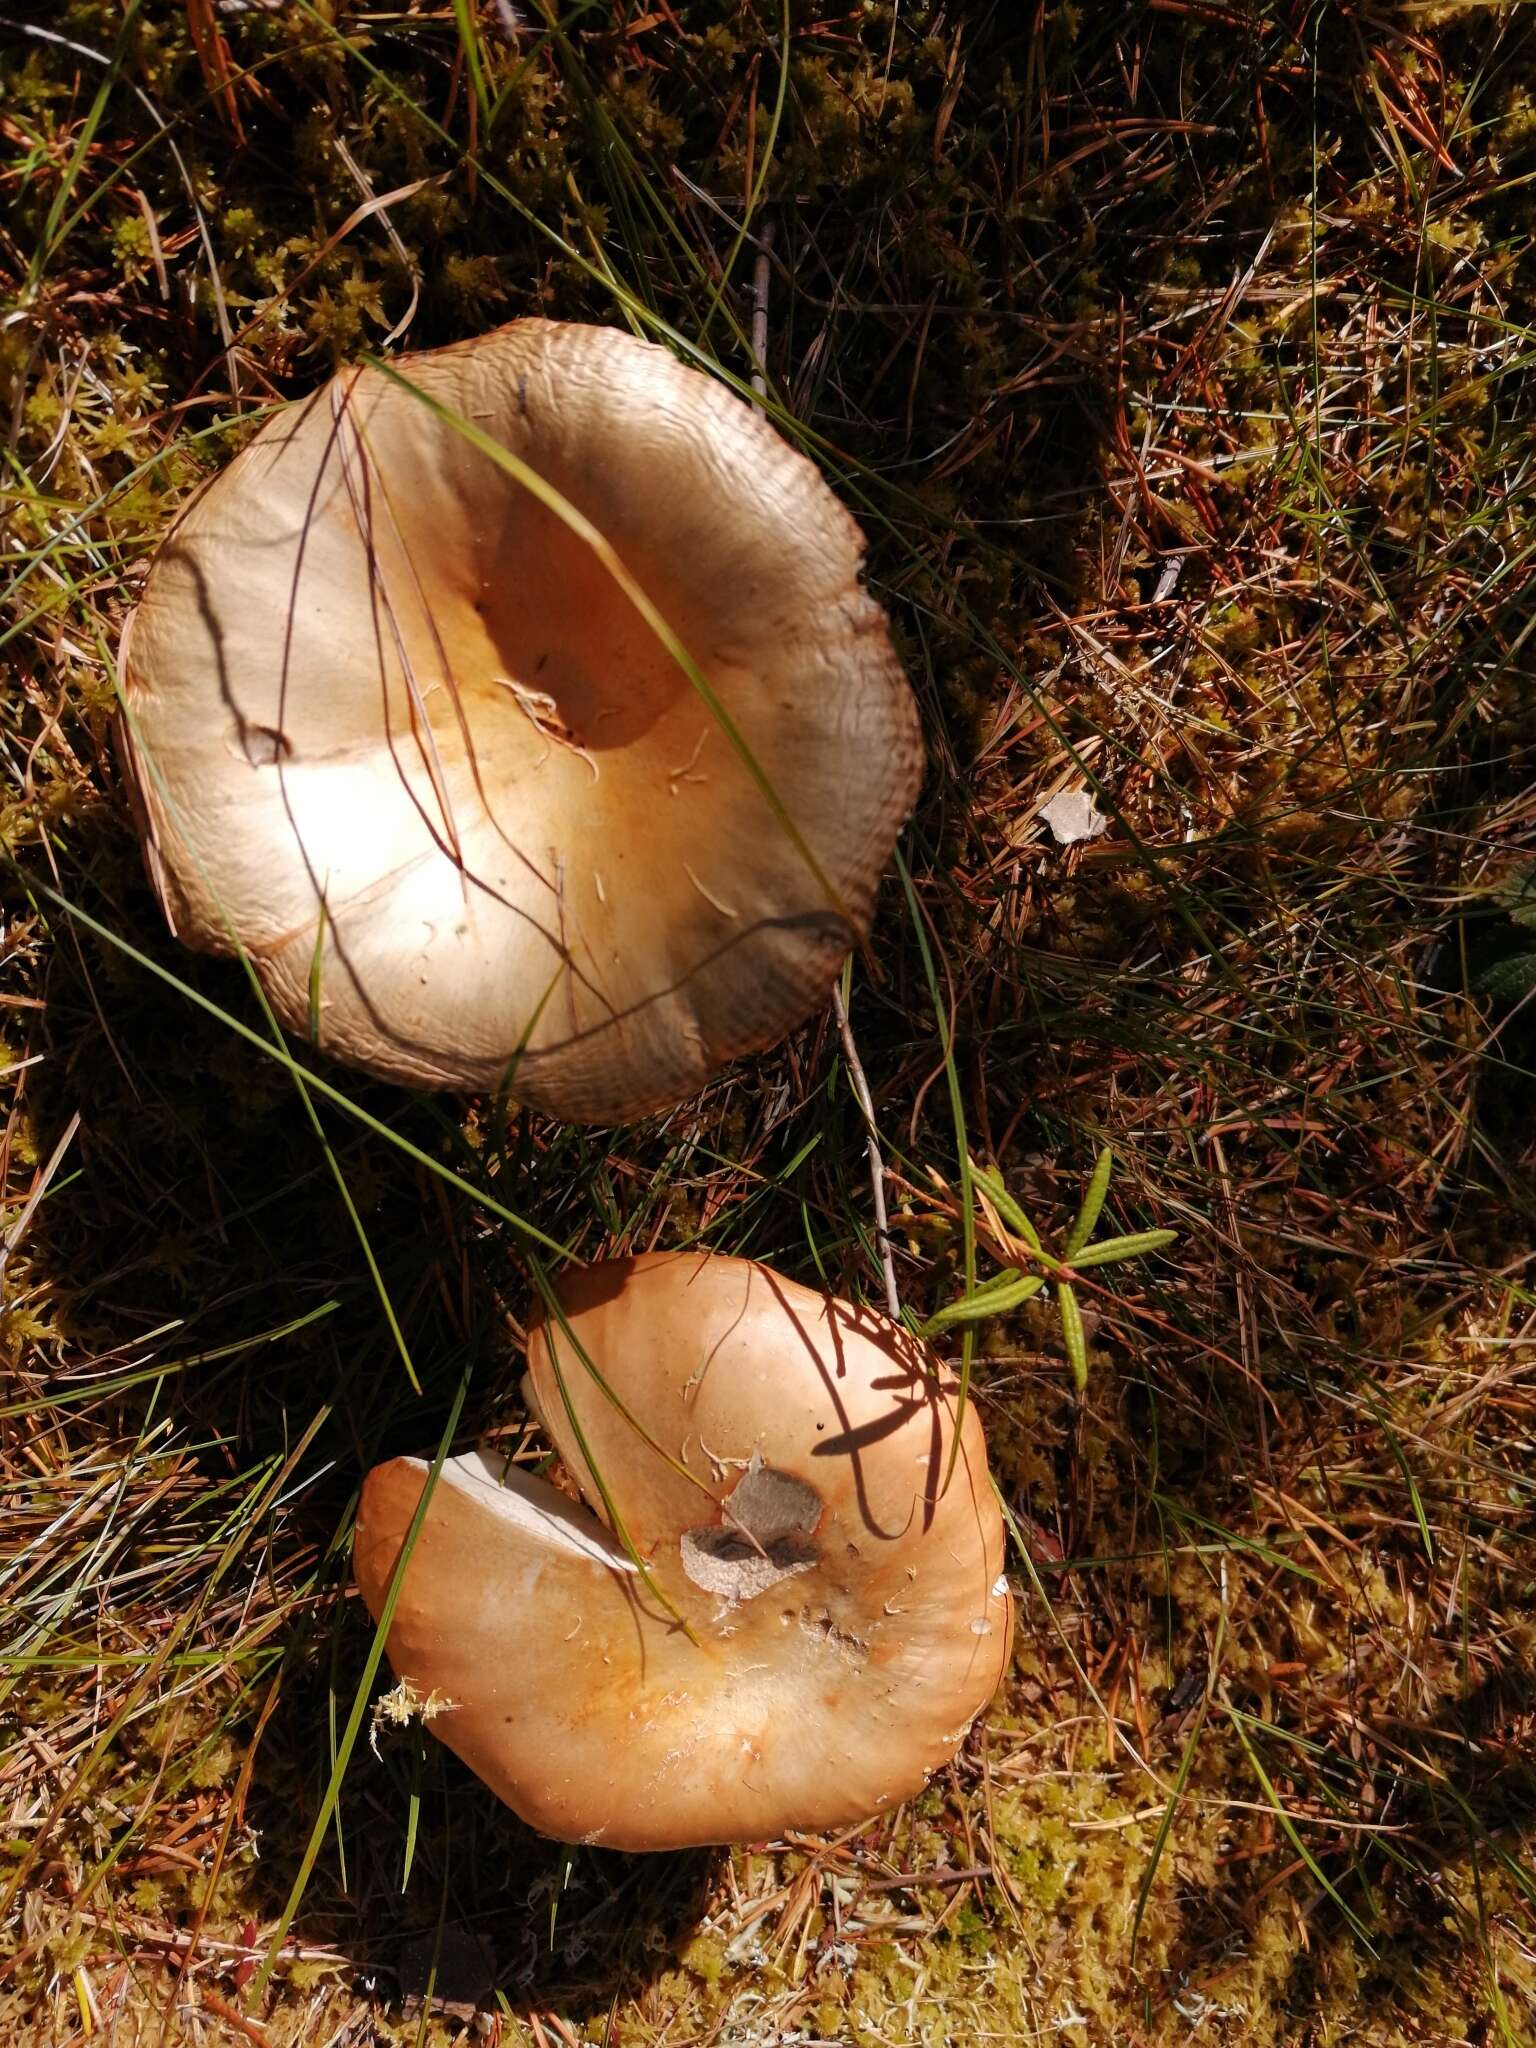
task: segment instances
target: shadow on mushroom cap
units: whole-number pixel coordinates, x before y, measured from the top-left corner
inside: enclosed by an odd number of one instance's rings
[[[577,1269],[560,1287],[563,1319],[531,1333],[529,1382],[541,1414],[589,1504],[599,1499],[583,1440],[650,1576],[650,1587],[612,1531],[543,1481],[472,1456],[445,1465],[406,1567],[387,1645],[392,1665],[420,1694],[454,1702],[429,1724],[520,1816],[554,1837],[640,1851],[754,1839],[857,1822],[914,1793],[954,1752],[1007,1665],[1012,1625],[1001,1525],[974,1407],[966,1409],[952,1480],[943,1485],[955,1434],[955,1388],[920,1345],[880,1317],[799,1286],[750,1261],[677,1253]],[[403,1458],[370,1473],[359,1514],[354,1570],[371,1614],[381,1613],[429,1468]],[[618,1405],[644,1423],[646,1443]]]
[[[400,363],[403,383],[370,370],[344,372],[306,404],[284,409],[189,507],[162,547],[122,648],[125,752],[135,773],[150,869],[177,934],[205,951],[248,950],[279,1016],[343,1060],[415,1085],[494,1089],[516,1060],[515,1094],[554,1115],[612,1122],[685,1098],[727,1059],[773,1042],[820,998],[859,931],[921,774],[917,716],[879,608],[858,583],[863,537],[812,466],[723,385],[620,331],[528,320]],[[488,435],[601,534],[700,669],[802,840],[799,849],[710,709],[589,542],[465,434]]]

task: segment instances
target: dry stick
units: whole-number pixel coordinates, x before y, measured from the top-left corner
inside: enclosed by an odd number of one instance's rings
[[[882,1267],[888,1313],[894,1322],[901,1318],[885,1194],[885,1174],[868,1083],[859,1057],[840,986],[834,982],[831,999],[840,1039],[858,1103],[864,1119],[874,1205],[876,1240]],[[765,220],[757,235],[753,282],[751,341],[754,364],[750,381],[757,396],[766,396],[766,355],[768,336],[768,307],[774,222]]]
[[[873,1115],[872,1098],[856,1047],[840,986],[835,982],[832,991],[832,1003],[841,1041],[854,1089],[866,1126],[866,1148],[869,1160],[875,1217],[875,1232],[884,1278],[888,1313],[893,1321],[900,1321],[900,1305],[897,1290],[892,1243],[889,1232],[885,1193],[885,1172]]]
[[[760,397],[767,396],[766,355],[768,336],[768,309],[771,268],[771,253],[775,229],[774,222],[768,218],[757,233],[753,281],[753,305],[751,327],[751,343],[754,362],[750,380],[752,390]]]

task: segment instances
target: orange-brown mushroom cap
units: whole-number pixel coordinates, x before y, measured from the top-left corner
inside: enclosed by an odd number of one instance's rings
[[[638,1851],[751,1840],[853,1824],[914,1793],[953,1752],[997,1685],[1010,1653],[1013,1608],[1003,1571],[1003,1532],[974,1405],[965,1410],[951,1478],[957,1390],[923,1346],[881,1316],[801,1287],[750,1261],[668,1253],[580,1268],[560,1284],[561,1322],[543,1321],[529,1339],[531,1393],[587,1502],[601,1500],[582,1440],[654,1584],[652,1592],[608,1527],[541,1480],[498,1471],[479,1455],[445,1464],[406,1567],[387,1642],[391,1664],[419,1696],[454,1702],[429,1725],[515,1812],[552,1837]],[[371,1614],[380,1616],[429,1468],[403,1458],[370,1473],[360,1507],[353,1568]]]
[[[726,1060],[773,1042],[813,1007],[869,918],[875,886],[916,792],[922,762],[915,710],[879,607],[858,582],[863,536],[818,474],[752,407],[666,351],[613,329],[522,320],[466,343],[400,360],[401,383],[376,370],[346,370],[307,403],[282,409],[185,513],[162,546],[122,647],[123,742],[138,794],[149,865],[174,930],[194,948],[249,952],[278,1016],[340,1059],[415,1086],[500,1087],[558,1116],[612,1122],[686,1098]],[[804,844],[799,848],[725,730],[589,541],[463,432],[466,425],[534,471],[606,541],[702,673]]]

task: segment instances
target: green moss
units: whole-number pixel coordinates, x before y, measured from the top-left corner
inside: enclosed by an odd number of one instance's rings
[[[237,143],[178,4],[141,9],[71,198],[61,185],[104,67],[35,45],[6,69],[8,238],[25,252],[61,202],[70,232],[0,346],[29,494],[6,501],[17,586],[5,847],[223,1005],[246,1000],[235,970],[170,949],[139,872],[110,751],[110,646],[168,522],[262,416],[383,336],[420,287],[411,345],[454,340],[504,316],[619,317],[592,265],[740,374],[753,243],[704,322],[757,179],[776,230],[769,368],[860,511],[927,723],[930,784],[906,846],[955,1023],[971,1140],[1036,1158],[1030,1202],[1054,1226],[1102,1137],[1121,1154],[1127,1228],[1176,1221],[1177,1256],[1096,1302],[1087,1400],[1072,1399],[1047,1302],[983,1331],[975,1383],[999,1482],[1034,1546],[1015,1666],[983,1733],[911,1808],[834,1852],[741,1855],[694,1869],[578,1857],[548,1945],[553,1863],[434,1752],[356,1758],[299,1923],[342,1962],[285,1964],[261,2024],[281,2043],[335,1983],[385,2040],[419,2031],[360,1985],[443,1900],[493,1932],[509,1997],[617,2043],[1017,2040],[1397,2044],[1519,2034],[1533,1996],[1519,1889],[1488,1841],[1516,1843],[1530,1805],[1501,1692],[1533,1629],[1517,1376],[1501,1419],[1468,1393],[1511,1349],[1526,1258],[1523,1052],[1492,1072],[1488,1022],[1462,991],[1437,1004],[1425,967],[1482,839],[1519,849],[1532,738],[1517,569],[1530,549],[1524,373],[1533,100],[1492,10],[1359,28],[1349,11],[1096,9],[794,8],[784,121],[770,160],[779,6],[559,11],[562,39],[472,8],[488,99],[475,103],[453,11],[334,5],[220,13],[245,140]],[[59,1666],[21,1670],[6,1706],[68,1747],[60,1772],[27,1757],[29,1817],[61,1808],[56,1846],[32,1873],[12,1979],[42,2013],[77,1960],[100,1990],[113,1941],[70,1897],[113,1854],[93,1898],[178,1932],[205,1906],[216,1939],[273,1924],[315,1814],[362,1638],[340,1589],[352,1490],[363,1462],[429,1439],[472,1354],[474,1423],[498,1420],[527,1299],[514,1244],[337,1120],[346,1179],[398,1296],[428,1391],[409,1398],[289,1081],[18,889],[6,969],[47,1013],[6,1009],[6,1065],[43,1050],[8,1129],[12,1218],[68,1116],[84,1112],[69,1174],[9,1263],[0,1344],[28,1399],[56,1365],[71,1378],[6,1509],[49,1554]],[[584,1247],[707,1239],[859,1285],[864,1194],[843,1092],[820,1088],[815,1032],[659,1127],[597,1138],[378,1093],[376,1111]],[[903,1197],[901,1284],[915,1311],[956,1288],[958,1228],[922,1207],[928,1166],[954,1171],[925,978],[893,893],[856,1018]],[[1038,800],[1087,763],[1118,812],[1108,841],[1068,853],[1042,838]],[[1298,1863],[1234,1726],[1248,1739],[1371,1949]],[[282,1650],[287,1654],[243,1811],[217,1885],[209,1862]],[[1156,1832],[1218,1641],[1221,1670],[1154,1876]],[[1007,1883],[860,1892],[861,1877],[991,1865]],[[110,52],[122,8],[71,0],[63,32]],[[77,1787],[68,1774],[141,1676],[148,1694]],[[1447,129],[1458,175],[1418,152],[1419,95]],[[173,121],[182,166],[152,140],[130,79]],[[65,1498],[96,1514],[76,1554],[53,1531]],[[198,1664],[154,1661],[190,1614]],[[251,1340],[322,1307],[301,1338]]]
[[[697,1933],[681,1950],[680,1957],[684,1967],[708,1987],[718,1987],[729,1968],[725,1944],[715,1937]]]

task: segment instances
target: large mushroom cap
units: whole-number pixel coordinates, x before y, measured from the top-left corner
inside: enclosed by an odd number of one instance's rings
[[[375,370],[347,370],[305,405],[283,409],[188,509],[162,547],[123,645],[124,739],[140,795],[150,866],[174,930],[198,949],[249,951],[278,1015],[343,1060],[414,1085],[494,1089],[515,1060],[514,1094],[559,1116],[612,1122],[685,1098],[726,1060],[774,1041],[814,1006],[859,931],[921,773],[917,717],[879,608],[858,583],[862,535],[819,476],[750,406],[668,353],[612,329],[522,320],[467,343],[401,360],[402,383]],[[594,527],[702,672],[803,842],[798,845],[698,690],[604,563]],[[534,470],[590,527],[581,535],[462,428]]]
[[[607,1526],[541,1480],[498,1472],[478,1455],[444,1465],[405,1570],[387,1644],[392,1665],[419,1695],[455,1703],[429,1724],[507,1804],[547,1835],[637,1851],[746,1840],[854,1823],[913,1793],[955,1750],[1006,1668],[1012,1625],[1001,1525],[974,1406],[965,1410],[951,1482],[944,1484],[955,1439],[955,1389],[923,1347],[885,1319],[733,1258],[679,1253],[578,1269],[559,1289],[565,1324],[544,1322],[529,1342],[531,1393],[587,1502],[601,1501],[583,1441],[638,1553],[693,1639],[648,1588]],[[420,1460],[399,1459],[369,1474],[359,1514],[353,1566],[367,1606],[378,1619],[428,1474]]]

